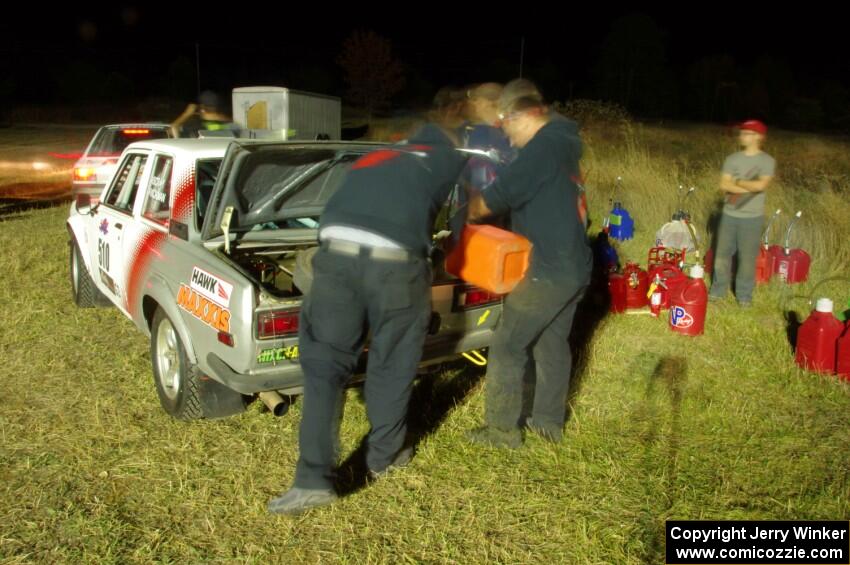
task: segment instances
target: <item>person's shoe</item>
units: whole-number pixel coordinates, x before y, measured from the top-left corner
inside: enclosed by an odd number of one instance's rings
[[[411,445],[407,447],[404,447],[398,452],[393,460],[387,467],[382,470],[378,471],[372,469],[368,469],[367,474],[369,479],[374,481],[379,479],[396,470],[406,467],[412,460],[414,453],[414,449]]]
[[[519,429],[503,430],[489,426],[484,426],[468,431],[466,434],[467,439],[474,443],[500,448],[517,449],[523,444],[522,434]]]
[[[716,303],[724,301],[724,297],[719,296],[710,294],[708,296],[708,301],[712,303]]]
[[[545,440],[554,443],[560,443],[563,438],[563,430],[549,426],[539,426],[535,424],[532,418],[528,418],[525,424],[525,428],[539,436]]]
[[[750,301],[739,301],[738,304],[740,308],[745,308],[743,309],[751,308],[752,306],[752,302]]]
[[[298,514],[312,508],[331,504],[338,499],[338,495],[331,489],[307,489],[296,487],[292,487],[280,496],[269,501],[268,506],[268,511],[273,514]]]

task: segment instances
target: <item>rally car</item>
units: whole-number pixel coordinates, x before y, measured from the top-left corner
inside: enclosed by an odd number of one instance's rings
[[[172,136],[170,125],[162,123],[120,124],[107,125],[98,129],[83,154],[73,167],[72,185],[74,194],[86,193],[95,198],[100,195],[107,181],[113,176],[122,152],[130,143],[143,140],[168,138]]]
[[[324,207],[354,161],[376,148],[376,144],[336,142],[271,142],[215,139],[149,140],[131,144],[122,154],[116,172],[95,205],[89,195],[79,195],[67,222],[70,239],[70,275],[73,298],[78,306],[114,305],[150,338],[154,382],[164,411],[181,420],[225,416],[241,411],[249,399],[265,391],[290,396],[300,392],[303,378],[298,359],[298,317],[303,295],[309,291],[312,275],[309,260],[317,248],[318,219]],[[489,346],[501,309],[500,297],[470,286],[446,273],[435,245],[431,324],[422,360],[425,367]]]

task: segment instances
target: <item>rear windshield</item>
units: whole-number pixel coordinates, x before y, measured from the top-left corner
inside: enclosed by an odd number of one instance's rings
[[[167,129],[161,128],[139,127],[131,128],[106,128],[99,131],[86,156],[115,156],[120,155],[129,144],[138,141],[157,139],[163,139],[169,137]]]
[[[236,158],[231,177],[219,198],[215,212],[217,216],[210,235],[220,235],[221,212],[229,205],[235,209],[230,224],[231,232],[253,231],[262,229],[315,228],[326,203],[339,187],[350,167],[367,149],[361,148],[350,148],[342,149],[322,148],[253,147],[242,149]]]

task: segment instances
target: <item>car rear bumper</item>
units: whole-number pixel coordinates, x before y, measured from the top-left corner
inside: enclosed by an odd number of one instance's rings
[[[299,392],[303,384],[303,373],[297,360],[288,360],[280,362],[272,367],[241,373],[234,370],[213,353],[209,353],[206,360],[211,376],[228,387],[242,394],[251,394],[274,390],[292,393]],[[425,366],[455,359],[464,352],[481,349],[489,346],[493,337],[493,329],[482,329],[462,335],[441,335],[430,338],[426,343],[420,365]],[[361,358],[356,379],[362,376],[366,366],[366,353]]]

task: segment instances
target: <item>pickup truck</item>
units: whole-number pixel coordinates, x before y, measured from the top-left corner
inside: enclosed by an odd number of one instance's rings
[[[298,360],[298,320],[302,298],[311,285],[311,258],[317,247],[318,220],[326,203],[356,159],[378,148],[379,144],[340,142],[280,142],[216,139],[168,139],[132,143],[122,153],[116,171],[95,204],[88,194],[80,194],[68,217],[70,280],[74,302],[81,307],[114,305],[149,338],[154,382],[163,410],[177,419],[224,417],[240,412],[257,394],[295,396],[302,390],[303,375]],[[488,346],[501,312],[501,297],[463,283],[445,272],[439,247],[435,245],[431,324],[422,359],[423,368],[472,352]]]

